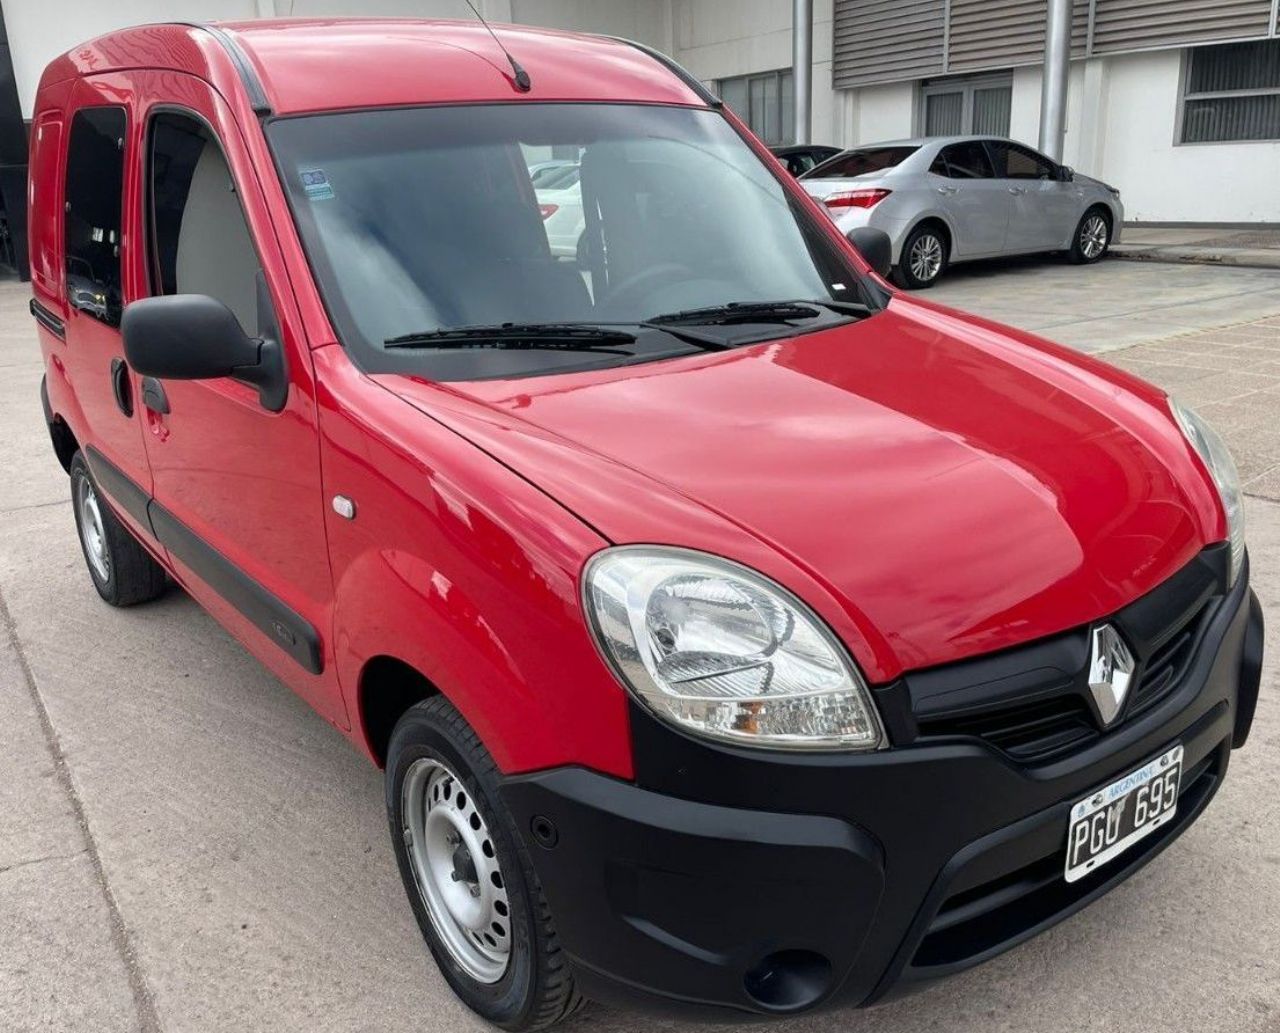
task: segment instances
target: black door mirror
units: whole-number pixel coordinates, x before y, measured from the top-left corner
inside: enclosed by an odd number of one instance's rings
[[[1070,182],[1074,180],[1074,169],[1068,166],[1061,166],[1059,170],[1059,178],[1065,182]]]
[[[889,276],[892,264],[892,241],[886,232],[873,227],[864,226],[851,229],[847,234],[847,238],[858,250],[865,260],[877,274],[884,278]]]
[[[274,412],[284,408],[288,385],[279,341],[270,338],[250,339],[232,311],[224,304],[206,295],[180,294],[141,299],[126,306],[121,326],[125,355],[130,366],[142,376],[176,380],[233,377],[257,387],[264,407]]]

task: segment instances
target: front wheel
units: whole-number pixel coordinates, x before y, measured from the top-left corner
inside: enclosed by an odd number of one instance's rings
[[[498,772],[490,755],[457,711],[440,696],[412,706],[398,722],[391,737],[386,770],[386,802],[394,851],[416,919],[440,970],[458,997],[480,1016],[509,1031],[545,1029],[576,1011],[583,1003],[557,939],[550,912],[522,840],[498,794]]]
[[[1095,208],[1086,212],[1077,226],[1068,255],[1071,262],[1078,264],[1088,264],[1098,261],[1106,254],[1110,243],[1111,225],[1109,217],[1100,209]]]
[[[899,264],[894,271],[894,277],[900,286],[910,289],[924,289],[934,285],[946,267],[949,255],[949,246],[943,233],[934,226],[929,224],[914,228],[903,241]]]

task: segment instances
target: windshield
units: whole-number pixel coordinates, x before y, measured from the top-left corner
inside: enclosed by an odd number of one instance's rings
[[[408,371],[433,379],[537,373],[685,354],[695,347],[653,327],[641,331],[629,357],[529,347],[477,357],[474,345],[434,348],[420,341],[434,331],[505,324],[638,324],[671,312],[731,304],[803,299],[864,302],[858,272],[806,214],[798,215],[780,183],[717,111],[666,106],[516,103],[333,113],[274,120],[267,130],[311,264],[340,339],[366,371]],[[772,322],[765,335],[791,335],[847,318],[824,308],[811,324]]]
[[[881,147],[870,149],[846,152],[828,160],[806,173],[804,178],[809,179],[834,178],[851,178],[895,167],[920,148],[914,145]]]

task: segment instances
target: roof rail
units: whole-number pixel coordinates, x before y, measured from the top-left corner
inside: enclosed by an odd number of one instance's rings
[[[252,110],[261,117],[271,115],[273,110],[258,75],[244,51],[230,34],[220,27],[209,23],[197,22],[177,22],[176,24],[203,30],[211,34],[221,45],[231,60],[244,87]]]
[[[606,36],[605,38],[633,47],[653,58],[674,74],[702,100],[711,107],[719,108],[723,106],[723,101],[709,90],[704,83],[694,77],[691,73],[669,56],[654,48],[642,43],[622,37]]]

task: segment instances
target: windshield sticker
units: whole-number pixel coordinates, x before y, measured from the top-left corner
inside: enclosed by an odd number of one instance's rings
[[[333,190],[324,171],[320,169],[306,169],[299,172],[306,196],[311,200],[319,200],[330,199],[334,197]]]

